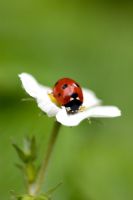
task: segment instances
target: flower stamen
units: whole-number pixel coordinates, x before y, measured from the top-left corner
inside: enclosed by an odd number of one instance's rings
[[[83,111],[87,110],[87,107],[84,106],[80,106],[79,111],[79,112],[83,112]]]

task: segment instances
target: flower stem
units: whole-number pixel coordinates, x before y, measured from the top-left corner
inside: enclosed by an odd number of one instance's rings
[[[41,165],[38,175],[37,181],[35,185],[35,189],[34,194],[40,193],[39,192],[45,179],[45,175],[47,170],[48,165],[51,155],[52,151],[56,141],[59,131],[59,130],[61,126],[61,124],[56,121],[55,121],[51,135],[48,146],[45,157],[44,158]]]

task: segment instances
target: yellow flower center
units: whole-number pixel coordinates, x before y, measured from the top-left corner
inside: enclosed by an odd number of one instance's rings
[[[80,112],[82,112],[86,110],[87,108],[84,106],[80,106],[79,111]]]
[[[48,95],[51,101],[59,107],[61,107],[61,103],[60,105],[59,103],[53,95],[53,93],[49,93]]]

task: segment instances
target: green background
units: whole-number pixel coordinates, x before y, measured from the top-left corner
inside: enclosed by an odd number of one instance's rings
[[[34,134],[37,138],[40,156],[40,160],[43,156],[43,152],[46,148],[47,143],[54,120],[42,115],[35,102],[21,100],[27,96],[21,87],[21,85],[17,75],[22,72],[28,72],[35,76],[41,83],[52,87],[55,82],[60,78],[65,76],[70,77],[76,80],[83,86],[94,90],[99,98],[103,99],[104,104],[109,105],[117,105],[122,111],[122,117],[113,119],[103,119],[96,121],[92,121],[91,125],[86,121],[82,122],[79,126],[73,128],[63,127],[62,128],[51,159],[48,172],[44,191],[62,181],[62,185],[54,194],[54,200],[133,200],[133,129],[132,125],[133,113],[133,97],[132,93],[133,79],[133,7],[130,1],[80,1],[42,0],[34,1],[30,0],[16,1],[5,0],[0,2],[0,199],[5,200],[10,198],[10,190],[12,189],[19,193],[24,193],[23,180],[21,174],[14,164],[19,161],[16,153],[11,145],[12,140],[20,144],[25,135],[30,135]]]

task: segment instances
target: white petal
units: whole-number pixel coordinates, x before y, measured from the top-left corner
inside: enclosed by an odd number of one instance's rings
[[[75,126],[79,124],[82,119],[79,119],[78,114],[72,114],[74,115],[67,114],[65,107],[61,107],[63,108],[57,113],[56,117],[57,121],[61,123],[62,125],[69,126]]]
[[[60,110],[62,110],[53,103],[51,101],[48,96],[49,95],[44,96],[43,94],[43,97],[38,97],[36,100],[39,108],[46,113],[48,113],[46,114],[50,117],[54,117],[59,111]]]
[[[23,73],[19,75],[20,78],[22,82],[23,87],[28,94],[36,99],[38,106],[41,110],[47,113],[49,117],[55,116],[60,109],[60,108],[55,105],[51,100],[48,95],[51,91],[52,90],[48,87],[43,86],[38,83],[34,78],[32,75],[25,73]]]
[[[20,78],[22,82],[23,87],[29,95],[35,98],[38,96],[41,91],[40,90],[40,86],[37,81],[36,81],[32,75],[25,73],[23,73],[19,75]],[[48,87],[44,87],[44,90],[48,90]]]
[[[117,107],[113,106],[95,106],[97,107],[93,107],[82,112],[81,112],[74,114],[67,114],[66,110],[63,106],[62,110],[59,111],[56,116],[57,120],[57,121],[66,126],[74,126],[78,125],[81,121],[87,118],[96,117],[116,117],[121,115],[121,112]]]
[[[83,106],[87,107],[88,108],[99,105],[101,104],[101,100],[97,98],[94,92],[88,89],[83,88],[82,90],[83,92],[83,98],[84,98],[83,102]]]
[[[119,108],[115,106],[97,106],[95,107],[90,109],[90,115],[91,113],[90,117],[107,118],[116,117],[121,116],[121,112]]]

